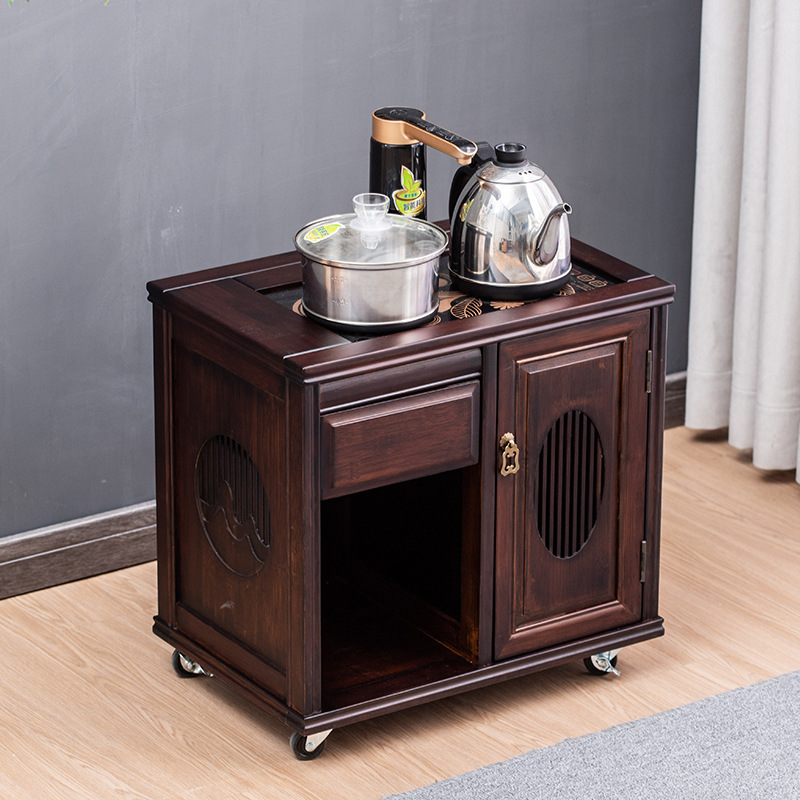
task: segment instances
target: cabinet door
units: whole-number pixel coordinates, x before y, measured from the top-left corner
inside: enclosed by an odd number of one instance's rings
[[[642,311],[501,344],[499,352],[496,592],[495,603],[495,658],[503,658],[571,641],[640,620],[642,601],[640,562],[645,519],[646,455],[648,410],[646,378],[650,312]],[[514,435],[519,452],[515,462],[511,452],[504,459],[498,444],[506,432]]]

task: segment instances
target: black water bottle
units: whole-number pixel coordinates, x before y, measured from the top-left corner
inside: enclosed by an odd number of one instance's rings
[[[474,142],[434,124],[425,119],[422,110],[406,107],[384,107],[373,112],[370,157],[370,191],[389,195],[391,212],[426,220],[427,207],[425,149],[426,144],[454,158],[462,165],[470,163],[478,149]]]
[[[421,143],[406,145],[389,145],[370,139],[370,191],[387,195],[390,199],[389,211],[426,220],[426,171],[425,146]]]
[[[392,128],[380,123],[400,120],[423,119],[423,112],[418,109],[391,107],[376,110],[373,115],[373,136],[370,140],[370,169],[369,190],[387,195],[390,199],[389,212],[426,220],[426,169],[425,146],[422,142],[398,142]]]

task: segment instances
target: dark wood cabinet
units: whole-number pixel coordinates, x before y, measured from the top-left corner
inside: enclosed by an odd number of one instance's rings
[[[289,723],[297,755],[313,755],[329,729],[576,659],[612,651],[664,632],[657,608],[663,390],[666,313],[673,286],[576,241],[572,282],[557,296],[525,304],[480,302],[443,288],[439,315],[430,326],[362,340],[331,332],[299,313],[300,265],[293,253],[150,283],[155,339],[159,605],[154,630],[182,655],[175,668],[210,672]]]

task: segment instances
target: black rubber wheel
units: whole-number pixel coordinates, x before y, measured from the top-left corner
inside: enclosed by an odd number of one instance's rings
[[[177,675],[182,678],[195,678],[200,676],[199,673],[191,672],[186,670],[181,662],[181,655],[176,649],[172,655],[172,667]]]
[[[290,740],[290,746],[295,756],[300,760],[312,760],[321,755],[325,748],[326,741],[321,742],[314,750],[309,751],[306,749],[307,743],[307,737],[297,733],[292,733]]]
[[[593,675],[605,675],[609,673],[596,667],[592,660],[592,657],[585,657],[583,662],[588,672]],[[612,667],[616,668],[617,662],[617,656],[615,656],[609,661]]]

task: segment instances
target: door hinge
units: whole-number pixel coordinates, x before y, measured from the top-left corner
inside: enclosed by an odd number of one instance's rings
[[[647,543],[646,539],[641,541],[640,558],[640,582],[645,584],[646,580],[647,558]]]
[[[653,353],[654,351],[648,348],[646,356],[646,380],[645,385],[646,393],[650,394],[652,390]]]

